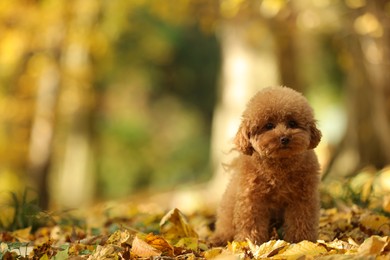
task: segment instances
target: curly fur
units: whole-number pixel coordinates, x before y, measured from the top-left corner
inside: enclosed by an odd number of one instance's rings
[[[299,93],[287,87],[268,87],[257,93],[249,102],[243,114],[241,124],[234,140],[234,144],[240,155],[231,164],[233,174],[221,202],[217,215],[216,230],[210,241],[215,245],[223,245],[232,240],[241,241],[248,239],[255,243],[260,244],[269,240],[271,229],[279,223],[284,229],[284,240],[291,242],[297,242],[303,240],[316,241],[319,215],[319,163],[313,150],[321,140],[321,133],[317,128],[312,109],[305,98]]]

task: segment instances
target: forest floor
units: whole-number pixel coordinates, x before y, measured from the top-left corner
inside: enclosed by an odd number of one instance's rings
[[[261,245],[255,245],[249,241],[241,242],[231,242],[225,247],[211,247],[206,239],[212,234],[215,219],[213,207],[201,206],[185,213],[176,207],[168,209],[159,201],[158,196],[153,198],[147,197],[143,200],[139,198],[118,202],[105,202],[83,211],[79,210],[64,212],[41,212],[34,217],[41,220],[40,225],[34,225],[12,231],[0,231],[0,259],[200,259],[254,259],[270,258],[275,259],[390,259],[390,216],[382,210],[372,210],[352,204],[340,204],[336,207],[321,210],[318,242],[314,243],[306,241],[294,244],[288,243],[280,239],[276,231],[272,240]]]

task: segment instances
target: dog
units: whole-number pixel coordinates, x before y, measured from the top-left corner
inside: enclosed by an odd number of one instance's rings
[[[313,110],[304,96],[291,88],[280,86],[264,88],[252,97],[242,115],[242,120],[234,140],[235,149],[239,151],[238,157],[231,163],[232,177],[222,198],[217,214],[216,229],[211,238],[211,245],[225,245],[229,241],[244,241],[248,239],[255,244],[261,244],[269,240],[271,232],[277,228],[282,228],[283,240],[294,243],[304,240],[316,241],[317,237],[320,205],[319,195],[320,167],[314,149],[320,142],[322,135],[316,125]]]

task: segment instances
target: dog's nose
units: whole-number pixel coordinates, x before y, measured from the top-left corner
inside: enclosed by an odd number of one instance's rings
[[[286,145],[290,142],[290,138],[288,137],[284,136],[280,138],[280,141],[282,145]]]

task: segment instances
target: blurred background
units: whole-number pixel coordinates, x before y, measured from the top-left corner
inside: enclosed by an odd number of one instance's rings
[[[15,0],[0,2],[0,204],[9,198],[9,192],[20,194],[29,187],[36,191],[42,208],[57,208],[78,207],[98,201],[121,198],[143,191],[156,192],[171,190],[184,185],[202,184],[217,195],[223,190],[223,164],[229,161],[231,145],[245,102],[258,90],[269,85],[286,85],[303,92],[313,106],[324,137],[318,151],[325,181],[341,179],[363,171],[371,177],[390,172],[386,167],[390,162],[390,27],[390,1],[380,0],[221,0],[217,1],[199,0]]]

